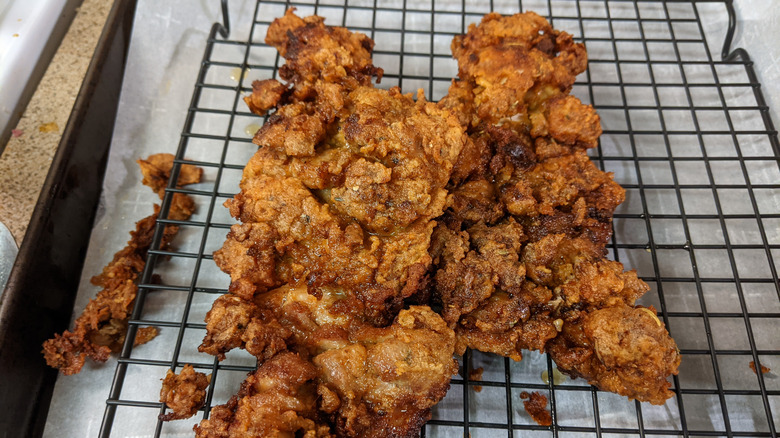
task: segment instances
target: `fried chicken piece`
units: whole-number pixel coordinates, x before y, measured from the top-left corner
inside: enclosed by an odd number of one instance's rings
[[[337,117],[328,135],[310,156],[289,156],[287,146],[270,138],[277,134],[263,127],[254,140],[263,146],[245,167],[240,193],[226,203],[232,215],[244,223],[232,227],[225,244],[214,256],[216,264],[231,276],[230,292],[248,300],[255,294],[283,284],[306,280],[315,294],[319,286],[333,284],[358,298],[363,310],[354,314],[380,325],[386,324],[395,316],[403,301],[423,289],[430,258],[427,252],[434,224],[431,220],[442,213],[446,200],[446,186],[453,163],[465,141],[463,130],[453,116],[420,98],[416,102],[396,89],[388,91],[362,87],[347,95],[344,112]],[[293,132],[285,131],[284,142],[295,136]]]
[[[586,56],[583,45],[574,43],[570,35],[552,29],[545,20],[532,12],[508,17],[488,13],[479,25],[470,25],[468,34],[454,38],[451,49],[459,65],[459,78],[439,105],[457,112],[470,137],[455,164],[448,189],[452,192],[451,201],[435,232],[431,253],[436,265],[433,296],[442,303],[445,320],[456,329],[458,353],[468,347],[500,354],[519,361],[522,349],[547,350],[567,374],[583,377],[600,388],[658,404],[672,395],[666,377],[677,372],[680,354],[662,324],[650,326],[646,318],[653,312],[635,306],[635,300],[649,289],[632,271],[624,273],[622,264],[604,259],[611,234],[612,214],[625,197],[624,190],[590,161],[584,150],[596,145],[602,128],[593,108],[568,95],[576,75],[585,70]],[[509,284],[506,272],[516,273]],[[631,328],[636,336],[624,335]],[[650,347],[654,354],[643,354]]]
[[[160,206],[154,204],[154,213],[136,223],[136,229],[130,233],[131,237],[126,246],[115,254],[112,261],[104,267],[102,273],[90,279],[93,285],[102,287],[96,298],[90,301],[83,312],[76,320],[73,330],[57,334],[43,344],[43,354],[48,364],[66,375],[76,374],[81,370],[87,357],[100,363],[107,360],[111,352],[119,351],[124,342],[127,329],[127,320],[132,309],[138,288],[136,282],[146,263],[146,255],[151,246]],[[143,183],[152,188],[162,199],[173,164],[173,154],[156,154],[138,162],[144,175]],[[169,218],[183,220],[188,218],[194,209],[194,202],[186,195],[178,193],[170,207]],[[194,166],[184,165],[180,169],[177,187],[199,182],[203,170]],[[137,329],[134,345],[139,345],[147,342],[156,336],[158,330],[152,326]],[[160,247],[167,248],[178,231],[178,226],[168,225],[164,229]]]
[[[275,19],[268,29],[265,42],[278,49],[280,55],[286,59],[286,64],[280,68],[279,73],[281,78],[292,83],[294,88],[293,99],[300,100],[312,97],[315,82],[320,81],[345,87],[350,91],[360,86],[371,86],[372,76],[381,79],[383,70],[374,66],[371,58],[374,42],[364,34],[350,31],[342,27],[324,26],[324,18],[317,16],[301,18],[294,14],[295,8],[289,8],[283,17]]]
[[[341,348],[330,349],[316,356],[313,360],[319,371],[320,379],[318,391],[323,397],[322,410],[331,414],[339,436],[358,437],[418,437],[420,429],[431,416],[430,409],[446,395],[452,375],[458,371],[457,362],[453,359],[454,335],[439,316],[426,306],[413,307],[400,312],[393,324],[386,328],[365,327],[350,332],[349,343],[342,342]]]
[[[290,354],[279,349],[284,348],[297,352],[299,358],[309,357],[315,370],[311,379],[316,386],[319,409],[333,427],[336,435],[352,437],[417,436],[420,428],[430,417],[430,408],[446,395],[451,377],[458,369],[453,357],[455,336],[441,318],[428,307],[420,306],[401,311],[392,324],[384,328],[377,328],[344,315],[341,292],[325,287],[319,299],[310,293],[305,285],[288,285],[257,296],[253,302],[244,302],[245,307],[253,307],[252,314],[257,315],[248,321],[224,318],[236,322],[231,332],[239,332],[235,338],[244,342],[249,352],[256,345],[252,353],[265,362],[258,371],[281,356]],[[233,405],[244,403],[248,395],[240,393]]]
[[[756,361],[750,361],[749,365],[750,369],[755,373],[753,374],[758,374],[757,369],[755,362]],[[761,372],[762,374],[766,374],[772,370],[770,368],[763,365],[760,366]]]
[[[191,364],[186,364],[178,375],[169,369],[163,382],[160,394],[160,401],[173,411],[158,417],[162,421],[167,421],[190,418],[204,405],[206,397],[206,391],[211,379],[211,375],[205,375],[204,373],[196,372]]]
[[[586,239],[570,239],[560,235],[551,235],[525,247],[522,258],[526,265],[529,280],[552,289],[555,295],[550,304],[554,309],[554,314],[562,320],[562,333],[547,344],[547,350],[561,371],[573,377],[582,377],[601,389],[655,404],[663,404],[672,394],[667,377],[676,373],[680,362],[679,350],[653,309],[635,306],[635,301],[650,288],[633,271],[624,272],[621,263],[601,258],[599,246]]]
[[[550,98],[562,96],[570,90],[576,75],[585,70],[587,58],[584,46],[573,42],[571,35],[554,30],[544,18],[532,12],[505,17],[495,13],[486,14],[478,26],[473,24],[469,26],[468,34],[454,37],[451,47],[454,56],[458,62],[460,82],[454,82],[449,95],[441,100],[442,106],[474,115],[474,118],[462,116],[462,120],[495,124],[503,119],[532,121],[536,118],[560,114],[555,104],[546,109],[544,102]],[[586,113],[583,117],[565,123],[573,125],[578,122],[587,121],[592,122],[593,110],[571,97],[564,102],[569,108]],[[596,138],[601,131],[597,128],[598,133],[584,138]],[[575,130],[585,128],[578,125]]]
[[[653,404],[660,405],[673,395],[667,377],[677,373],[680,362],[679,350],[652,308],[621,306],[614,306],[599,309],[571,310],[563,313],[564,324],[562,334],[551,341],[548,351],[562,372],[572,377],[581,377],[601,389]]]
[[[552,423],[552,418],[551,414],[547,408],[548,398],[539,392],[535,392],[529,393],[524,391],[520,393],[520,398],[524,400],[523,404],[526,411],[536,423],[542,426],[550,426]]]
[[[292,437],[319,438],[334,437],[317,408],[318,396],[314,380],[318,372],[313,365],[293,352],[284,352],[265,362],[242,383],[240,391],[225,404],[212,408],[208,419],[202,420],[195,428],[196,438],[227,438]]]

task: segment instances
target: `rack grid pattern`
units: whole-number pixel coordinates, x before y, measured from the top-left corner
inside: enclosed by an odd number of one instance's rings
[[[216,404],[224,403],[255,364],[250,355],[235,351],[222,363],[195,350],[205,332],[204,309],[228,284],[211,259],[233,221],[220,205],[235,194],[244,164],[254,151],[250,133],[263,122],[247,111],[241,97],[251,90],[251,80],[275,77],[283,59],[262,41],[269,23],[293,5],[300,15],[318,14],[326,17],[326,23],[364,32],[376,41],[374,63],[386,70],[380,87],[399,86],[407,93],[422,87],[431,101],[441,99],[458,69],[449,52],[449,41],[491,10],[508,14],[532,9],[588,46],[589,68],[575,83],[573,94],[596,107],[605,131],[591,158],[627,190],[627,200],[615,213],[611,257],[636,270],[652,289],[642,302],[654,305],[684,354],[680,374],[672,379],[675,397],[659,408],[593,389],[583,381],[544,382],[538,375],[544,370],[553,375],[554,364],[545,356],[530,352],[522,362],[468,351],[446,399],[435,410],[422,436],[777,436],[775,423],[780,411],[780,379],[774,374],[753,374],[749,361],[780,368],[780,337],[777,329],[780,316],[780,146],[750,60],[744,50],[728,51],[735,24],[731,1],[536,0],[532,1],[349,0],[345,3],[318,0],[310,2],[258,1],[247,40],[230,40],[228,21],[215,24],[210,33],[179,146],[173,180],[181,163],[203,166],[208,181],[193,188],[167,188],[153,248],[158,246],[163,224],[178,224],[182,229],[171,250],[151,250],[107,405],[100,436],[108,437],[120,419],[166,412],[155,394],[134,394],[133,379],[160,378],[168,368],[178,371],[186,363],[213,375],[204,412],[182,426],[159,422],[150,434],[163,437],[197,422]],[[703,5],[719,4],[731,20],[722,55],[707,42],[701,12]],[[131,343],[138,326],[160,326],[171,349],[166,357],[148,357]],[[537,426],[524,411],[520,392],[540,391],[549,397],[553,426]],[[164,219],[174,191],[193,196],[200,211],[187,222]],[[155,319],[156,301],[173,300],[181,306],[180,319]],[[468,377],[475,368],[483,368],[480,381]],[[238,68],[237,82],[225,80]],[[163,284],[153,281],[154,274],[162,274]]]

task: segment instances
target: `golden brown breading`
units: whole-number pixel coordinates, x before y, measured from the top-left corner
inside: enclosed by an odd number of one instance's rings
[[[317,16],[300,18],[294,14],[295,8],[289,8],[283,17],[275,19],[269,27],[265,42],[279,50],[280,55],[286,59],[286,64],[279,69],[280,77],[294,85],[293,99],[300,100],[312,97],[315,82],[320,81],[333,84],[352,90],[360,86],[370,86],[372,77],[382,78],[382,69],[373,66],[371,57],[374,42],[364,34],[350,32],[344,27],[324,26],[324,18]]]
[[[126,247],[116,253],[110,263],[104,267],[102,273],[90,279],[93,285],[102,287],[96,298],[90,301],[81,315],[76,319],[73,331],[64,331],[62,335],[57,334],[43,344],[43,353],[48,364],[66,375],[79,373],[87,357],[99,362],[104,362],[112,351],[118,351],[124,343],[128,320],[137,292],[136,279],[144,269],[147,252],[150,248],[160,207],[154,204],[154,214],[137,222]],[[143,174],[143,183],[152,188],[162,199],[173,164],[173,154],[156,154],[138,162]],[[188,218],[194,209],[194,202],[186,195],[177,192],[169,211],[169,218],[183,220]],[[182,165],[177,186],[199,182],[202,173],[202,169],[189,165]],[[136,346],[149,341],[158,333],[155,327],[138,328],[134,342]],[[178,226],[168,225],[164,229],[160,248],[166,248],[178,232]]]
[[[263,127],[254,140],[263,146],[245,167],[240,193],[226,203],[232,215],[244,223],[233,226],[223,248],[214,254],[217,265],[231,276],[230,292],[247,299],[278,285],[306,280],[315,292],[320,285],[334,284],[358,298],[363,309],[353,313],[377,324],[386,324],[394,317],[404,300],[422,289],[427,268],[431,264],[428,250],[434,217],[440,215],[446,201],[446,186],[453,163],[465,141],[463,130],[451,115],[420,97],[416,102],[396,89],[389,91],[362,87],[347,95],[344,112],[337,117],[329,134],[311,155],[289,156],[286,147],[268,138],[277,135]],[[284,107],[272,117],[285,118]],[[287,130],[282,137],[289,141],[292,134]]]
[[[450,183],[451,201],[434,234],[431,254],[435,261],[434,297],[442,303],[445,320],[456,330],[458,353],[470,347],[520,360],[522,349],[548,350],[562,369],[574,376],[582,376],[600,388],[658,404],[671,396],[666,378],[677,371],[679,355],[674,342],[662,326],[650,327],[642,317],[649,311],[635,306],[636,299],[649,289],[633,272],[624,272],[622,264],[604,259],[611,234],[612,214],[625,197],[624,190],[589,160],[584,149],[596,146],[602,128],[593,108],[568,95],[576,75],[584,70],[586,62],[584,46],[573,43],[571,35],[553,30],[545,20],[532,12],[506,17],[489,13],[479,25],[470,25],[468,34],[454,38],[451,49],[459,64],[459,78],[439,105],[457,112],[470,137],[454,167]],[[628,325],[637,331],[635,338],[621,335]],[[656,349],[653,356],[639,353],[650,346]],[[643,373],[649,377],[640,381],[635,375]]]
[[[330,432],[330,428],[322,419],[317,409],[317,400],[318,396],[314,382],[317,372],[312,364],[292,352],[284,352],[263,363],[242,383],[240,391],[225,404],[212,408],[208,419],[202,420],[195,428],[196,438],[245,438],[268,437],[288,437],[323,438],[336,436]]]
[[[203,406],[206,398],[206,391],[211,379],[211,375],[205,375],[204,373],[196,372],[191,364],[186,364],[178,375],[169,369],[163,382],[160,394],[160,400],[172,411],[158,417],[162,421],[168,421],[188,418],[194,416],[198,410]]]
[[[563,332],[549,344],[548,351],[561,371],[573,377],[581,377],[603,390],[659,405],[674,395],[669,389],[671,383],[667,381],[668,376],[676,374],[680,363],[679,351],[653,308],[633,307],[622,305],[581,311],[575,310],[563,312]]]
[[[524,391],[520,393],[520,398],[524,400],[523,404],[526,411],[536,423],[542,426],[550,426],[552,423],[551,413],[547,409],[547,405],[548,401],[546,396],[539,392],[528,393]]]

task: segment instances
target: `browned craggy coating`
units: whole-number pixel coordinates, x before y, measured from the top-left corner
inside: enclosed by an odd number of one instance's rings
[[[104,267],[103,272],[91,279],[92,284],[102,287],[96,298],[90,301],[83,312],[76,320],[73,331],[64,331],[43,344],[43,353],[48,364],[66,375],[78,373],[88,357],[95,361],[104,362],[112,351],[117,351],[123,346],[129,316],[137,291],[136,280],[144,268],[147,252],[150,247],[160,206],[155,205],[153,214],[137,222],[126,247],[116,253],[112,261]],[[144,176],[143,183],[151,188],[162,198],[173,164],[173,154],[156,154],[138,161]],[[194,210],[194,202],[186,195],[177,193],[170,208],[169,218],[183,220],[188,218]],[[202,169],[189,165],[182,165],[177,186],[199,182],[202,174]],[[136,345],[146,343],[157,335],[157,329],[153,327],[138,328],[135,340]],[[178,226],[170,225],[165,227],[161,247],[166,249],[178,231]]]
[[[317,374],[316,370],[310,362],[291,352],[283,352],[263,363],[242,383],[240,391],[224,405],[217,406],[211,409],[209,418],[195,426],[196,438],[217,438],[294,437],[318,438],[331,437],[330,428],[323,420],[317,408],[317,392],[313,381]]]
[[[257,372],[263,374],[268,392],[260,396],[243,390],[226,405],[215,408],[219,414],[202,423],[198,431],[198,437],[228,436],[241,437],[240,431],[258,431],[256,436],[271,436],[275,433],[284,433],[322,430],[322,425],[331,425],[333,436],[368,437],[417,436],[421,427],[430,417],[430,408],[446,395],[451,376],[457,371],[457,363],[453,358],[455,334],[438,315],[426,306],[413,306],[400,312],[391,325],[379,328],[333,312],[341,291],[324,287],[320,298],[313,296],[304,285],[285,286],[257,295],[251,303],[234,296],[232,301],[218,300],[212,310],[221,316],[219,324],[230,327],[236,341],[258,358],[261,364]],[[288,360],[292,350],[297,361],[304,363],[309,370],[305,381],[298,381],[294,394],[275,385],[286,385],[287,370],[269,364]],[[263,420],[266,411],[282,406],[300,405],[317,407],[306,408],[306,414],[290,407],[281,412],[274,411],[276,416],[294,416],[287,410],[295,410],[295,418],[302,416],[312,421],[290,423],[296,428],[282,427],[270,419]],[[276,401],[274,394],[282,394],[286,404]],[[297,405],[290,404],[295,397],[300,399]],[[316,393],[316,404],[309,397]],[[223,313],[222,306],[229,306]]]
[[[160,400],[172,411],[158,417],[162,421],[167,421],[190,418],[204,405],[206,397],[206,391],[211,379],[211,375],[205,375],[204,373],[196,372],[191,364],[186,364],[178,375],[169,369],[163,382],[160,394]]]
[[[277,106],[253,140],[260,148],[244,169],[240,193],[225,204],[240,223],[231,228],[223,248],[214,253],[215,263],[232,277],[228,294],[218,298],[206,317],[207,333],[199,350],[223,359],[229,350],[242,347],[258,358],[259,366],[229,403],[212,411],[212,416],[197,427],[198,437],[280,436],[414,437],[430,416],[430,409],[445,395],[458,363],[454,360],[455,334],[427,305],[402,309],[409,299],[424,301],[431,258],[428,249],[433,228],[447,201],[446,184],[467,137],[457,118],[418,95],[416,100],[395,88],[388,91],[373,88],[371,78],[382,74],[371,62],[372,41],[364,35],[324,25],[320,17],[299,18],[290,11],[270,25],[266,41],[277,48],[287,60],[279,75],[289,84],[270,81],[256,82],[247,103],[258,115]]]
[[[403,300],[423,289],[424,277],[431,260],[427,251],[435,217],[441,214],[447,198],[445,187],[455,160],[466,139],[463,129],[452,115],[420,97],[416,101],[394,89],[388,91],[372,88],[366,72],[376,72],[370,63],[371,42],[363,35],[352,34],[343,29],[325,27],[319,18],[300,19],[290,12],[270,25],[267,40],[287,56],[287,71],[295,87],[308,87],[309,91],[279,107],[255,136],[254,142],[261,147],[245,168],[240,193],[226,203],[232,215],[243,222],[233,227],[222,250],[215,252],[215,262],[231,276],[230,292],[245,299],[283,284],[306,281],[316,295],[319,286],[334,283],[348,291],[349,311],[375,324],[387,324],[399,310]],[[221,355],[226,348],[205,343],[202,350]],[[342,43],[344,51],[336,54],[318,49]],[[320,62],[328,67],[312,68]]]
[[[551,414],[547,408],[548,401],[547,397],[539,392],[526,393],[525,391],[520,394],[520,398],[524,400],[523,404],[526,411],[536,423],[542,426],[550,426],[552,422]]]
[[[625,273],[620,263],[605,259],[613,212],[624,199],[624,190],[588,159],[585,149],[596,146],[602,128],[594,109],[568,94],[577,75],[586,69],[586,49],[564,32],[554,31],[542,17],[530,12],[507,17],[491,14],[452,41],[452,51],[459,64],[459,76],[439,105],[455,112],[468,131],[469,139],[456,163],[448,187],[452,195],[446,211],[434,232],[430,252],[435,262],[434,296],[442,305],[442,317],[456,330],[458,353],[469,347],[520,360],[523,348],[549,352],[565,374],[584,378],[600,388],[659,405],[673,395],[666,377],[677,373],[680,357],[675,344],[653,310],[635,306],[635,301],[649,289],[632,271]]]

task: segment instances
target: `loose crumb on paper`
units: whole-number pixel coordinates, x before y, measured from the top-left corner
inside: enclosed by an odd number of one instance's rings
[[[756,365],[754,361],[750,361],[749,365],[752,371],[756,374],[757,374],[757,372]],[[765,366],[762,365],[760,366],[761,370],[761,374],[765,374],[771,371],[771,369]]]
[[[471,369],[468,376],[470,381],[481,381],[482,379],[484,369],[481,367],[477,367],[479,368]],[[475,392],[481,392],[483,386],[479,385],[474,385],[476,386],[472,386]]]
[[[542,426],[550,426],[552,422],[551,414],[547,408],[548,398],[539,392],[535,392],[529,393],[524,391],[520,394],[520,398],[524,400],[523,404],[526,411],[536,423]]]

